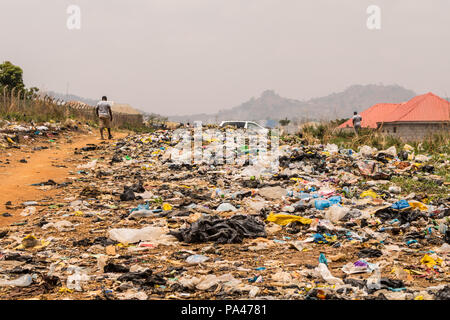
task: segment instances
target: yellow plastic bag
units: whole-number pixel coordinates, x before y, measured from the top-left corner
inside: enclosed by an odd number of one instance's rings
[[[425,255],[420,261],[421,263],[426,265],[428,268],[432,268],[436,265],[441,265],[442,261],[442,259],[438,258],[436,260],[432,258],[432,257],[427,254],[425,254]]]
[[[16,144],[16,142],[15,142],[9,137],[6,138],[8,142],[12,144]]]
[[[370,197],[374,199],[378,198],[378,196],[374,191],[370,189],[370,190],[365,191],[360,194],[360,198]]]
[[[412,200],[410,201],[408,201],[408,203],[412,208],[416,208],[422,211],[428,211],[428,207],[424,204],[418,201]]]
[[[414,149],[411,145],[405,144],[403,148],[404,151],[413,151]]]
[[[148,138],[142,138],[141,141],[142,143],[147,144],[151,142],[152,142],[151,137],[146,137]]]
[[[59,293],[73,293],[73,290],[71,289],[65,288],[67,287],[63,287],[59,289]]]
[[[16,249],[20,250],[29,249],[41,249],[49,245],[51,243],[48,241],[43,240],[39,241],[35,236],[31,235],[29,235],[23,238],[21,244],[14,249]]]
[[[283,226],[295,221],[299,221],[303,224],[311,224],[313,220],[299,216],[290,215],[286,214],[274,214],[272,211],[267,218],[267,221],[273,222],[275,223]]]

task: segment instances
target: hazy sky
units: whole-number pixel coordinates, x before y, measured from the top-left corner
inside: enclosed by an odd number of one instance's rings
[[[212,0],[0,0],[0,61],[9,60],[23,68],[25,84],[64,93],[69,82],[69,93],[96,99],[106,94],[110,100],[130,104],[143,110],[169,115],[205,112],[209,113],[236,106],[267,89],[273,89],[282,96],[302,100],[340,91],[353,84],[381,83],[402,85],[419,93],[431,91],[439,95],[450,95],[450,1],[444,0]],[[368,6],[373,4],[381,7],[381,30],[369,30],[366,25]],[[69,30],[65,24],[69,16],[66,11],[71,4],[81,7],[81,30]]]

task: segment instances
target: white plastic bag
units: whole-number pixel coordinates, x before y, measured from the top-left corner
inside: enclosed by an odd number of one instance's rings
[[[67,279],[67,288],[73,290],[80,292],[83,291],[83,290],[80,283],[88,281],[91,279],[90,278],[87,274],[83,273],[81,273],[77,270],[74,274],[69,276]]]
[[[237,211],[237,210],[234,206],[229,203],[224,203],[220,204],[216,210],[217,211],[222,212],[233,211]]]
[[[319,263],[318,267],[316,267],[316,271],[327,283],[334,284],[339,284],[343,285],[344,283],[342,280],[333,276],[332,275],[327,267],[324,263]]]
[[[22,216],[29,216],[34,214],[35,212],[36,214],[36,207],[30,206],[28,207],[27,207],[19,214]]]
[[[328,209],[325,214],[325,218],[333,222],[337,222],[343,218],[350,210],[351,209],[347,207],[343,207],[336,205],[334,205],[329,208]]]
[[[327,144],[324,149],[325,151],[330,153],[331,154],[338,153],[339,149],[337,145],[335,144]]]
[[[367,279],[367,284],[366,284],[368,289],[374,289],[378,290],[381,289],[381,273],[379,267],[377,266],[373,275]]]
[[[28,274],[13,280],[0,280],[0,287],[3,286],[11,286],[24,287],[28,286],[32,284],[32,276]]]
[[[108,234],[111,239],[123,243],[136,243],[142,241],[151,241],[152,243],[156,243],[167,244],[172,242],[177,239],[172,236],[166,234],[167,232],[166,230],[160,227],[147,227],[140,229],[128,229],[124,228],[118,229],[112,229],[108,231]]]
[[[78,164],[77,169],[91,169],[95,168],[96,164],[97,164],[97,160],[94,160],[84,165],[79,165]]]
[[[186,260],[187,263],[191,265],[200,264],[209,260],[210,259],[206,256],[202,255],[190,255]]]

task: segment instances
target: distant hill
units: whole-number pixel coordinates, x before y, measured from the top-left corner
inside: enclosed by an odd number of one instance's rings
[[[43,93],[46,94],[56,99],[60,99],[66,101],[79,101],[87,104],[93,106],[97,104],[98,100],[97,100],[86,98],[71,94],[68,95],[52,91],[48,91]]]
[[[291,119],[326,120],[330,120],[340,118],[348,118],[356,111],[360,112],[377,103],[383,102],[390,103],[397,103],[406,101],[417,95],[416,93],[397,85],[371,85],[354,85],[339,93],[333,93],[324,97],[314,98],[306,101],[284,98],[279,95],[272,90],[265,90],[258,99],[252,98],[240,105],[230,109],[220,111],[214,114],[201,114],[178,116],[169,116],[170,121],[186,122],[201,121],[208,123],[217,122],[225,120],[252,120],[256,121],[265,120],[278,120],[286,118]]]

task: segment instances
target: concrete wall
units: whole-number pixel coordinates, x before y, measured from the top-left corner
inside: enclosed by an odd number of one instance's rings
[[[450,123],[408,123],[387,123],[383,124],[381,128],[381,132],[385,133],[392,136],[398,137],[406,141],[420,140],[426,137],[431,134],[435,133],[446,132],[448,133],[450,129]]]

